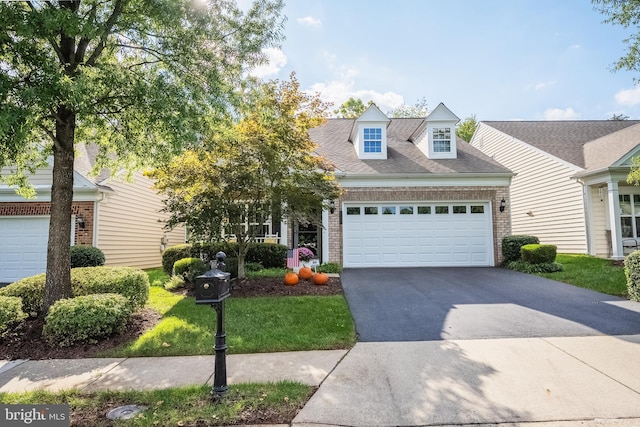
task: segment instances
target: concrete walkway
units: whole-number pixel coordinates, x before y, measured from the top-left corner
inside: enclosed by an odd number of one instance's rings
[[[527,338],[378,343],[359,343],[348,352],[344,350],[238,355],[227,355],[228,383],[293,380],[321,387],[292,422],[296,426],[399,426],[572,427],[640,427],[640,335],[546,338]],[[212,383],[214,356],[184,357],[24,361],[0,362],[0,392],[15,392],[39,389],[56,390],[74,388],[89,391],[108,389],[151,389],[194,384]]]

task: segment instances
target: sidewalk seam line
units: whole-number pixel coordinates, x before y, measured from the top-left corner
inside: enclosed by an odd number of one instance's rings
[[[84,387],[80,388],[80,391],[83,391],[90,386],[94,384],[105,377],[106,375],[114,369],[119,366],[130,358],[126,357],[127,358],[124,358],[118,363],[112,367],[108,370],[102,373],[96,378],[92,381],[85,385]]]
[[[549,341],[545,338],[538,338],[543,341],[567,355],[593,370],[599,373],[605,377],[621,385],[636,394],[640,395],[640,391],[636,390],[613,377],[583,360]],[[613,336],[605,335],[607,337],[611,337]]]

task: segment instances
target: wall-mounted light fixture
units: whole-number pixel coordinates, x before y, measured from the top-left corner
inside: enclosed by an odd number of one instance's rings
[[[76,217],[76,222],[78,226],[80,229],[84,229],[85,227],[85,222],[83,216],[80,214],[79,213]]]
[[[503,200],[501,200],[499,208],[500,212],[504,212],[506,206],[506,202],[504,198],[501,199]]]
[[[335,202],[336,201],[332,200],[330,202],[330,208],[329,210],[332,215],[335,211]]]

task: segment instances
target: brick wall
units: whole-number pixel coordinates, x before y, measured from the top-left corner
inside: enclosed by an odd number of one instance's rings
[[[93,241],[93,232],[94,226],[93,222],[94,214],[94,202],[73,202],[72,207],[72,214],[77,216],[83,216],[85,227],[81,229],[77,223],[75,225],[75,245],[92,245]],[[50,204],[47,202],[9,202],[7,203],[0,203],[0,216],[41,216],[50,215]]]
[[[388,201],[428,201],[473,200],[491,201],[493,209],[492,213],[494,234],[494,254],[496,266],[502,261],[501,244],[503,238],[511,233],[509,193],[509,187],[411,187],[389,188],[347,188],[336,205],[341,207],[343,202]],[[343,259],[342,244],[342,226],[340,222],[340,209],[336,209],[335,214],[329,214],[329,262],[335,262],[341,264]],[[499,212],[500,201],[504,198],[506,202],[505,212]]]

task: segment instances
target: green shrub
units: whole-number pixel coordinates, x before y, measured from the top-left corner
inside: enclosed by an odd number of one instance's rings
[[[283,245],[271,243],[250,243],[247,254],[245,258],[245,263],[260,263],[265,268],[281,268],[285,266],[286,262],[286,255],[287,247]],[[206,261],[215,260],[215,254],[221,251],[225,253],[228,258],[236,258],[238,251],[238,244],[235,242],[214,242],[210,243],[197,243],[193,244],[192,251],[190,256],[200,257]]]
[[[185,278],[189,282],[193,283],[196,277],[200,275],[209,270],[208,266],[199,258],[183,258],[183,259],[176,261],[173,267],[174,275],[181,276]]]
[[[557,251],[557,247],[554,245],[528,244],[521,247],[521,259],[526,262],[533,264],[553,263],[556,259]]]
[[[628,295],[631,300],[640,302],[640,251],[634,251],[626,257],[624,263],[625,269],[625,273],[627,280],[627,285]]]
[[[506,268],[517,271],[530,274],[559,272],[564,270],[564,267],[560,264],[556,262],[532,264],[522,260],[517,260],[505,264]]]
[[[21,298],[12,296],[0,296],[0,337],[4,336],[8,330],[28,317],[22,309],[22,302]]]
[[[192,244],[180,244],[182,245],[177,245],[166,248],[162,255],[162,264],[164,272],[168,275],[172,275],[173,273],[172,269],[176,261],[184,258],[188,258],[192,256]]]
[[[316,269],[316,271],[322,273],[341,273],[342,269],[340,265],[336,263],[328,263],[320,265]]]
[[[184,288],[186,285],[185,279],[182,276],[174,275],[164,284],[164,289],[170,291],[176,290],[182,288]]]
[[[125,297],[118,294],[110,293],[80,296],[73,298],[60,300],[53,304],[46,317],[43,329],[43,337],[52,344],[62,347],[84,342],[93,343],[124,330],[131,313],[130,301]]]
[[[257,262],[246,262],[245,265],[245,271],[248,272],[254,272],[262,270],[264,268],[262,264]]]
[[[0,289],[0,295],[5,296],[19,297],[22,301],[22,310],[28,315],[32,317],[37,317],[42,311],[44,303],[45,287],[46,275],[43,273],[37,275],[24,278]]]
[[[237,258],[233,257],[227,257],[225,261],[226,267],[226,272],[229,272],[231,278],[237,278],[238,276],[238,262]]]
[[[538,238],[534,236],[522,235],[516,235],[512,236],[507,236],[502,239],[502,248],[503,262],[506,263],[513,261],[519,260],[521,257],[521,247],[528,244],[538,244],[540,243]]]
[[[99,248],[91,246],[75,245],[77,246],[71,246],[71,268],[84,267],[92,267],[105,265],[105,257],[103,252]]]
[[[107,293],[116,293],[124,296],[130,301],[133,310],[143,307],[147,302],[149,295],[149,282],[148,275],[142,270],[130,267],[88,267],[86,268],[77,268],[71,270],[71,279],[74,296]]]

